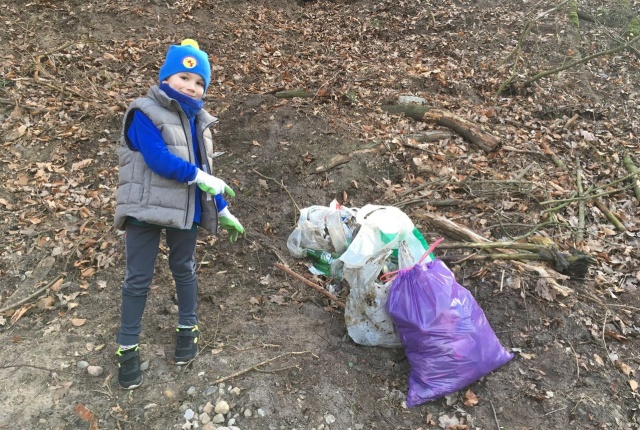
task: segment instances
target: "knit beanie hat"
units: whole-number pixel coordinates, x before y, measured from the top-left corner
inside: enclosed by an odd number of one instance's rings
[[[181,45],[171,45],[168,50],[165,61],[159,72],[159,78],[160,82],[177,73],[184,72],[190,72],[200,75],[204,81],[204,91],[209,86],[211,75],[211,69],[207,53],[199,49],[198,43],[192,39],[186,39],[181,42]]]

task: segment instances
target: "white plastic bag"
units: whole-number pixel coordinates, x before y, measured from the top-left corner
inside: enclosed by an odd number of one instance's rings
[[[350,287],[350,292],[346,302],[345,321],[349,335],[353,341],[361,345],[397,348],[402,346],[393,322],[385,307],[391,282],[381,282],[378,277],[385,267],[390,265],[392,255],[397,256],[398,266],[392,269],[410,267],[421,259],[428,247],[421,235],[407,215],[398,208],[387,206],[366,205],[357,212],[356,221],[361,225],[358,233],[345,253],[339,259],[344,262],[343,275]],[[424,261],[430,261],[430,256]]]

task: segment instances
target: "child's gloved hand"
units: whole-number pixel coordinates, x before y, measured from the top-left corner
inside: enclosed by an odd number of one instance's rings
[[[197,183],[200,189],[210,194],[215,195],[225,193],[231,197],[235,197],[234,191],[222,180],[214,176],[208,174],[202,170],[198,169],[196,176],[193,182]]]
[[[239,234],[244,234],[245,230],[238,220],[235,216],[231,214],[227,206],[223,210],[218,213],[219,219],[220,224],[222,228],[226,230],[229,235],[230,242],[236,242]]]

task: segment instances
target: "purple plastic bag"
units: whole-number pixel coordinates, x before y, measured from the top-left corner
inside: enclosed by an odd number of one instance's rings
[[[481,309],[469,291],[457,283],[453,274],[442,261],[437,259],[425,264],[417,264],[411,268],[399,271],[390,288],[386,308],[394,322],[410,365],[408,385],[407,406],[412,407],[441,397],[466,387],[509,361],[513,356],[500,343]]]

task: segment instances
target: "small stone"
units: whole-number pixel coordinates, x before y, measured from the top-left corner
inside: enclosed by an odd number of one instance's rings
[[[216,430],[216,428],[214,424],[210,422],[208,423],[201,428],[204,430]]]
[[[213,406],[210,402],[206,402],[208,403],[203,407],[203,412],[207,413],[208,414],[212,412],[213,410]]]
[[[226,401],[222,400],[215,405],[215,407],[214,412],[218,414],[226,414],[228,413],[230,409],[229,405]]]
[[[234,426],[236,421],[235,418],[232,418],[228,420],[227,425],[230,426]]]
[[[101,375],[104,371],[104,370],[102,367],[98,366],[89,366],[86,368],[88,373],[92,376],[96,377]]]
[[[173,399],[175,397],[175,393],[172,390],[168,389],[163,392],[163,395],[169,399]]]
[[[192,427],[192,423],[189,421],[188,421],[181,426],[182,430],[190,430]]]
[[[260,417],[264,417],[266,416],[266,412],[261,408],[258,408],[257,411],[258,416]]]
[[[211,419],[211,422],[217,424],[224,422],[225,420],[224,416],[222,414],[218,413]]]
[[[187,395],[192,396],[194,395],[196,391],[196,387],[195,386],[191,386],[187,391]]]
[[[232,394],[235,395],[239,395],[241,391],[241,389],[237,387],[236,387],[230,390],[231,395]]]
[[[245,417],[251,417],[253,414],[251,410],[252,409],[246,408],[248,409],[245,409],[243,414],[244,414]]]
[[[323,418],[325,418],[325,422],[329,425],[333,424],[336,420],[336,419],[333,415],[329,414],[328,414]]]
[[[209,397],[213,395],[217,390],[217,388],[210,386],[209,386],[203,393],[205,397]]]
[[[150,364],[149,360],[147,360],[142,363],[141,363],[140,367],[141,371],[145,371],[149,369]]]
[[[203,412],[203,413],[199,415],[199,419],[202,424],[206,424],[210,422],[211,420],[211,419],[207,412]]]
[[[230,430],[240,430],[240,428],[232,425],[231,425],[227,428]]]
[[[194,418],[195,414],[195,412],[191,409],[187,409],[184,414],[184,418],[187,420],[191,420]]]
[[[89,367],[89,363],[86,361],[78,361],[76,365],[78,369],[82,369],[81,370],[88,368],[86,367]]]

